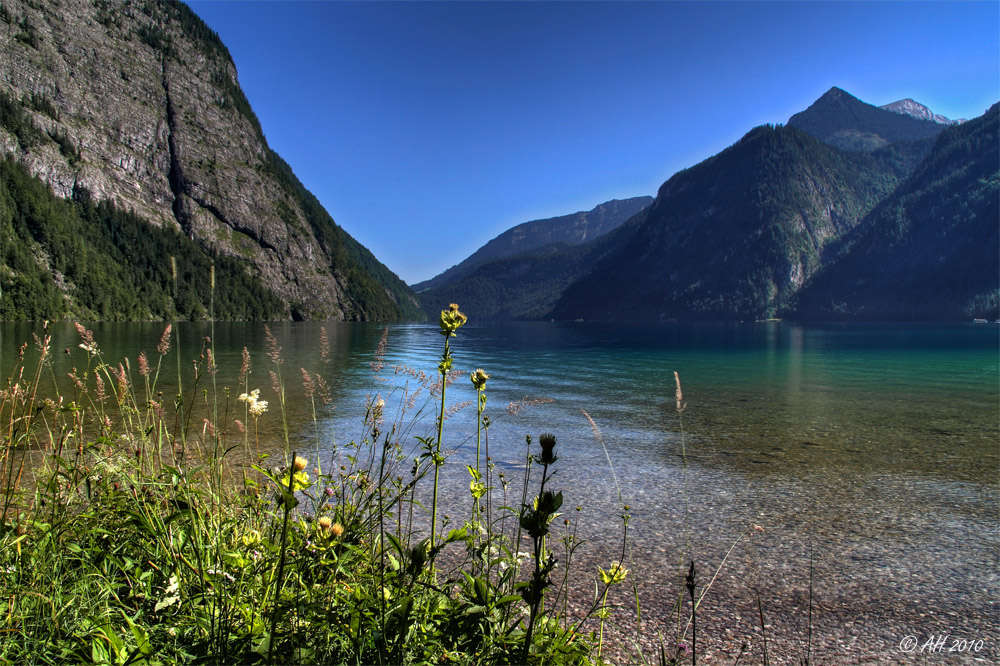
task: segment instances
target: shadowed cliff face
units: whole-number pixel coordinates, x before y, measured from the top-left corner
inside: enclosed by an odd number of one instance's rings
[[[183,4],[150,0],[128,4],[87,0],[62,0],[58,3],[14,0],[2,3],[9,20],[0,20],[0,72],[0,93],[21,104],[31,123],[44,134],[31,141],[0,122],[0,151],[13,154],[63,198],[84,187],[96,200],[109,200],[159,226],[174,225],[200,246],[246,261],[248,270],[288,305],[288,317],[392,319],[417,315],[417,303],[411,291],[336,224],[267,145],[259,124],[238,85],[235,66],[220,39]]]

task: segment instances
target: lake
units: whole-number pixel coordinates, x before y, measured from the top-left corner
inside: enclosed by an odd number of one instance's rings
[[[682,564],[694,559],[703,586],[717,575],[699,613],[699,640],[715,658],[731,664],[746,640],[757,664],[765,634],[772,663],[795,663],[808,652],[814,663],[990,663],[1000,660],[1000,325],[926,324],[804,325],[773,322],[754,324],[469,323],[451,340],[455,367],[465,373],[447,391],[449,405],[475,399],[467,372],[481,367],[489,374],[490,456],[512,479],[523,466],[526,434],[553,433],[558,437],[556,486],[566,495],[564,510],[587,540],[573,567],[606,566],[620,549],[622,501],[630,505],[630,559],[644,613],[639,630],[621,609],[611,621],[619,640],[653,645],[659,632],[669,634],[668,611],[683,586]],[[328,362],[321,361],[319,323],[272,323],[269,328],[280,346],[289,438],[294,449],[327,461],[334,448],[360,436],[367,396],[382,396],[390,419],[408,382],[411,395],[418,382],[397,365],[434,375],[443,343],[435,324],[390,324],[382,367],[371,367],[384,325],[327,322]],[[212,337],[220,372],[183,391],[232,386],[232,402],[242,349],[247,346],[253,362],[248,388],[259,388],[272,407],[260,420],[261,449],[279,452],[282,428],[262,324],[190,323],[179,325],[183,377],[207,336]],[[93,324],[105,361],[135,360],[142,349],[154,360],[163,324]],[[446,422],[445,445],[462,464],[475,460],[475,407],[467,405]],[[52,324],[55,381],[87,361],[72,324]],[[469,478],[463,464],[444,467],[446,510],[466,511]],[[40,325],[0,324],[1,371],[6,378],[18,348]],[[301,369],[326,377],[334,408],[312,419],[313,403],[304,398]],[[168,397],[176,392],[177,362],[172,350],[161,368],[160,387]],[[406,434],[414,453],[417,436],[432,432],[433,404]],[[679,373],[686,407],[681,417],[676,409],[674,372]],[[539,402],[515,413],[507,406],[527,398]],[[584,585],[573,594],[579,606],[593,590]],[[635,606],[622,587],[615,603]],[[419,411],[426,391],[412,405]],[[813,628],[808,648],[810,606]],[[932,650],[942,635],[944,649]]]

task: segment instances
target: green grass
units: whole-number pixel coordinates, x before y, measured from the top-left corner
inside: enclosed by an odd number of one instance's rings
[[[163,396],[157,386],[160,371],[173,372],[177,341],[168,325],[154,353],[136,359],[106,360],[89,330],[79,324],[80,348],[74,351],[74,388],[60,393],[50,362],[49,338],[45,334],[23,349],[0,394],[0,426],[4,427],[0,460],[0,599],[0,664],[87,662],[107,664],[249,663],[444,664],[600,662],[608,588],[625,580],[625,549],[608,571],[574,571],[570,565],[578,542],[560,511],[564,493],[553,486],[558,449],[554,435],[541,435],[539,449],[528,436],[521,497],[507,498],[507,484],[495,475],[489,451],[486,373],[471,376],[479,398],[477,443],[485,454],[467,469],[471,479],[466,517],[437,520],[438,473],[448,463],[445,386],[461,378],[451,372],[451,340],[460,325],[456,309],[441,321],[446,343],[436,377],[423,377],[424,407],[407,411],[414,395],[403,390],[368,401],[361,438],[337,447],[322,461],[289,438],[284,409],[286,391],[304,390],[313,403],[317,432],[327,388],[322,372],[304,372],[302,389],[284,384],[279,342],[269,335],[273,387],[251,387],[245,366],[237,387],[216,387],[211,340],[205,342],[180,395]],[[567,586],[581,582],[594,588],[593,605],[581,616],[569,617],[564,601]],[[259,426],[281,424],[283,455],[259,455]],[[413,436],[425,408],[435,420],[426,438]],[[523,536],[531,543],[531,553],[517,552]],[[432,508],[420,503],[428,494],[436,498]]]

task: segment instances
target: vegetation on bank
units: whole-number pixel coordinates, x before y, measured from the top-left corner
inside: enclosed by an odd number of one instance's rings
[[[270,388],[258,385],[262,370],[245,350],[236,387],[218,387],[211,338],[205,339],[179,394],[165,397],[157,385],[162,372],[181,372],[178,333],[168,325],[154,350],[120,362],[105,358],[91,332],[80,324],[72,389],[61,393],[52,369],[48,333],[23,346],[0,394],[0,491],[0,589],[8,601],[0,625],[0,663],[392,663],[601,663],[605,622],[613,611],[608,590],[628,582],[629,506],[622,504],[624,535],[619,556],[596,572],[573,568],[579,541],[572,521],[562,515],[564,497],[555,480],[559,449],[555,435],[528,436],[519,484],[496,470],[489,449],[488,374],[480,369],[467,376],[454,373],[451,342],[467,319],[454,305],[439,317],[444,344],[435,377],[411,371],[418,383],[367,399],[360,439],[325,450],[305,450],[290,437],[285,413],[286,377],[279,343],[268,331]],[[464,518],[443,516],[438,494],[441,473],[451,453],[445,434],[447,386],[463,379],[472,383],[477,395],[476,459],[461,472],[470,478]],[[330,392],[322,371],[301,371],[302,389],[313,405],[317,430]],[[678,639],[696,626],[679,620],[705,592],[690,565],[686,597],[677,599]],[[282,454],[260,454],[259,427],[267,418],[281,423]],[[589,608],[575,615],[567,610],[568,586],[589,580],[594,592]],[[694,659],[696,652],[675,641],[648,660],[665,665]],[[434,414],[434,428],[423,437],[417,427],[425,408]],[[385,336],[372,366],[381,369]],[[320,361],[326,361],[325,333],[319,348]],[[678,381],[678,414],[684,412]]]
[[[277,208],[280,219],[297,233],[314,236],[321,250],[314,259],[316,272],[337,282],[336,294],[329,295],[327,286],[314,293],[300,285],[282,289],[243,274],[255,272],[253,264],[246,261],[254,249],[223,239],[188,241],[187,253],[211,257],[213,243],[222,242],[221,253],[238,259],[233,268],[243,265],[237,283],[259,282],[252,290],[238,284],[230,310],[216,309],[219,318],[247,319],[340,317],[352,320],[419,320],[425,318],[411,289],[335,222],[281,158],[269,148],[259,122],[240,87],[229,52],[216,33],[180,0],[140,0],[128,3],[95,0],[81,8],[104,27],[108,45],[131,43],[133,48],[150,49],[141,60],[146,68],[120,75],[127,82],[131,76],[171,77],[173,72],[197,71],[213,94],[184,100],[187,110],[195,113],[210,106],[215,109],[204,118],[218,117],[221,127],[210,132],[239,133],[241,127],[252,132],[261,144],[247,163],[264,180],[279,187],[286,198],[257,203]],[[8,151],[27,157],[35,172],[64,173],[63,180],[87,182],[88,165],[95,166],[86,145],[104,143],[100,122],[92,124],[57,105],[61,102],[37,92],[20,90],[15,84],[15,93],[0,92],[0,125],[14,140]],[[111,312],[88,305],[59,311],[50,297],[44,313],[17,317],[71,317],[131,320],[175,316],[170,313],[158,314],[163,305],[154,302],[148,315],[125,301]],[[213,189],[214,173],[201,173],[201,161],[171,171],[175,193]],[[203,319],[210,305],[178,304],[177,317]],[[129,263],[147,261],[147,257],[125,254],[116,270],[131,272]],[[60,89],[60,77],[46,71],[40,89]],[[120,85],[116,75],[110,88],[103,79],[90,87],[99,96]],[[39,36],[28,25],[23,42],[33,45],[51,37]],[[33,311],[43,298],[13,303],[16,310]],[[200,120],[185,116],[176,121],[189,124],[183,129],[201,131]],[[169,110],[152,108],[148,120],[152,126]],[[274,298],[271,288],[283,294],[304,293],[303,299]],[[187,223],[183,212],[175,213],[182,228]],[[166,266],[167,255],[160,254],[153,259]],[[146,201],[153,206],[170,206],[170,202]],[[105,277],[95,263],[95,281]],[[219,266],[219,277],[229,273],[228,267]],[[103,198],[114,199],[113,193],[96,193]],[[27,18],[7,17],[27,25]],[[191,90],[185,83],[177,88]],[[178,264],[185,265],[178,253]]]
[[[106,201],[95,202],[84,188],[76,188],[72,199],[57,199],[45,183],[30,176],[26,168],[7,155],[0,164],[0,321],[78,318],[107,320],[204,319],[213,311],[217,318],[231,320],[265,320],[284,316],[285,305],[259,282],[240,260],[211,252],[191,242],[174,228],[156,228],[135,214],[123,211]]]

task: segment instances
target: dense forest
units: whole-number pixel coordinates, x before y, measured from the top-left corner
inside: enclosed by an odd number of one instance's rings
[[[257,320],[282,317],[286,306],[249,274],[244,264],[234,258],[216,255],[187,240],[177,229],[155,227],[130,212],[121,211],[108,201],[95,202],[86,189],[78,188],[71,199],[57,199],[46,184],[31,175],[9,155],[0,162],[0,320],[28,320],[69,318],[112,320],[201,319]],[[171,264],[176,265],[176,281]]]
[[[799,293],[795,313],[798,317],[820,319],[901,319],[905,320],[986,318],[994,319],[1000,316],[1000,134],[1000,107],[994,105],[984,116],[944,130],[924,162],[850,234],[846,235],[828,267]]]

